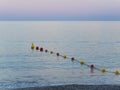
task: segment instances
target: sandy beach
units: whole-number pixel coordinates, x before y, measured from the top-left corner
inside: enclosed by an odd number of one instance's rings
[[[1,89],[4,90],[120,90],[120,86],[118,85],[59,85],[57,86],[48,86],[44,87],[46,86],[42,87],[34,87],[24,88],[10,89]]]

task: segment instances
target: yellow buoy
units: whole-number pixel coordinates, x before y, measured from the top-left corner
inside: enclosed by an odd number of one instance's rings
[[[80,61],[80,64],[83,65],[84,63],[84,61]]]
[[[102,73],[105,73],[106,71],[105,67],[104,69],[103,67],[101,70]]]
[[[53,54],[53,51],[50,51],[50,54]]]
[[[65,59],[68,57],[65,55],[62,57]]]
[[[33,43],[32,42],[31,49],[34,50],[34,46],[35,47]]]
[[[120,73],[118,72],[120,71],[116,70],[113,72],[117,75]]]

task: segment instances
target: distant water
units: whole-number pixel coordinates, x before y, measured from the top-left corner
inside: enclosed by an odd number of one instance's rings
[[[107,73],[103,74],[98,71],[93,72],[95,73],[90,73],[90,69],[89,68],[85,66],[81,66],[80,64],[76,62],[72,62],[69,59],[65,60],[61,58],[59,58],[54,55],[38,52],[40,51],[31,51],[30,47],[32,42],[36,45],[40,46],[49,50],[52,50],[56,52],[60,52],[62,55],[66,55],[70,57],[74,57],[79,60],[83,60],[88,64],[94,64],[99,68],[106,68],[106,69],[111,71],[118,70],[120,71],[120,22],[108,21],[53,21],[1,21],[0,24],[0,88],[20,88],[25,87],[48,86],[54,85],[71,84],[85,84],[90,85],[113,84],[120,84],[120,76],[115,75],[111,73]]]

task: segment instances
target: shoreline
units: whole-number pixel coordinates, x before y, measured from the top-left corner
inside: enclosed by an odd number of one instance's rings
[[[50,86],[36,87],[20,88],[12,89],[0,89],[1,90],[120,90],[120,85],[81,85],[73,84],[71,85],[62,85]]]

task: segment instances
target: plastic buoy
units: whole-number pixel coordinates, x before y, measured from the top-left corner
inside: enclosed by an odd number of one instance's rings
[[[80,61],[80,64],[83,65],[84,63],[84,61]]]
[[[65,55],[62,57],[65,59],[68,57]]]
[[[65,56],[67,55],[62,55],[57,52],[56,54],[54,51],[50,51],[46,49],[44,50],[41,46],[41,49],[39,46],[35,46],[34,43],[32,43],[31,48],[34,52],[34,48],[36,50],[40,50],[40,52],[44,52],[43,51],[46,53],[49,52],[51,54],[55,54],[53,55],[59,56],[63,58],[64,59],[70,59],[71,61],[75,61],[82,65],[84,64],[84,65],[89,67],[92,74],[93,72],[94,74],[94,69],[102,72],[102,73],[106,73],[104,72],[108,73],[112,73],[116,75],[120,75],[120,72],[117,70],[116,70],[112,72],[108,70],[105,69],[107,68],[101,68],[103,69],[97,68],[98,67],[93,65],[95,64],[92,64],[90,65],[81,60],[80,61],[73,57],[70,57],[72,58]],[[58,57],[58,58],[59,58],[60,57]]]
[[[91,71],[91,73],[94,73],[94,65],[92,64],[90,65]]]
[[[48,51],[49,50],[45,50],[46,54]]]
[[[113,72],[117,75],[120,73],[118,72],[120,71],[116,70]]]
[[[58,53],[55,54],[58,56],[60,56],[60,54]]]
[[[53,51],[50,51],[50,54],[53,54]]]
[[[103,67],[101,70],[102,73],[105,73],[106,71],[105,67],[104,69]]]
[[[33,43],[32,42],[31,49],[34,50],[34,46],[35,47]]]
[[[43,48],[40,48],[40,51],[43,52]]]
[[[71,61],[74,61],[76,59],[73,57],[72,56]]]
[[[39,50],[39,48],[40,47],[36,46],[36,50]]]

